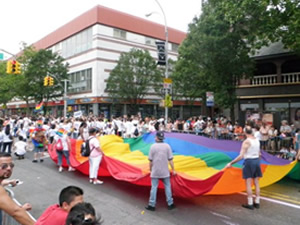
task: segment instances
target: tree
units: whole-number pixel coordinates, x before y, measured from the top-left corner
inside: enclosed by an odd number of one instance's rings
[[[162,74],[157,68],[155,60],[151,56],[149,52],[145,50],[136,49],[132,48],[130,52],[121,54],[117,65],[111,72],[109,77],[107,81],[107,85],[106,90],[111,98],[120,103],[127,103],[136,110],[138,106],[144,97],[148,94],[154,94],[153,91],[158,92],[162,85]]]
[[[203,7],[203,13],[199,18],[195,18],[189,29],[188,37],[183,43],[179,50],[179,58],[177,66],[177,72],[181,74],[181,80],[189,80],[190,82],[197,83],[198,87],[201,91],[196,92],[197,86],[188,90],[194,90],[194,93],[202,97],[206,91],[213,91],[215,94],[215,101],[221,108],[229,108],[231,112],[231,118],[234,119],[234,107],[236,100],[235,90],[236,88],[236,81],[245,76],[251,75],[254,67],[253,62],[249,54],[251,50],[248,37],[254,40],[251,36],[250,30],[241,24],[234,26],[226,19],[226,13],[223,5],[225,1],[207,1]],[[188,79],[191,74],[195,74],[193,80]],[[181,72],[188,71],[188,73]]]
[[[32,56],[24,73],[26,80],[27,85],[31,88],[31,97],[37,102],[45,101],[45,103],[51,100],[55,100],[61,97],[64,93],[64,89],[63,80],[68,78],[68,64],[64,65],[64,59],[60,56],[50,50],[46,50],[42,49]],[[44,77],[48,75],[54,78],[54,86],[48,86],[44,87],[43,85],[44,81]],[[46,109],[46,103],[45,106]]]
[[[26,108],[26,114],[28,115],[30,112],[29,103],[32,98],[35,94],[29,83],[31,82],[30,77],[26,75],[27,73],[28,67],[31,60],[37,52],[32,46],[27,46],[24,42],[23,45],[23,50],[22,54],[18,59],[18,60],[22,65],[22,71],[20,76],[19,74],[16,84],[16,94],[15,92],[17,98],[26,102],[27,107]]]

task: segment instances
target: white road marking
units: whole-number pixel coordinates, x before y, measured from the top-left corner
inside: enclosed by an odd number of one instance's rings
[[[266,201],[272,202],[278,204],[283,205],[294,208],[299,209],[300,209],[300,205],[298,205],[282,201],[274,199],[261,196],[260,195],[260,199],[262,199]],[[246,195],[248,194],[241,192],[239,194],[247,196]]]

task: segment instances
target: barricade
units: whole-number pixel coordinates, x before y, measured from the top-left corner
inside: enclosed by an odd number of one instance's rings
[[[12,217],[3,211],[2,212],[2,224],[0,225],[22,225],[19,223]],[[5,188],[8,194],[13,200],[15,203],[21,206],[21,204],[14,198],[14,194],[13,191],[7,188]],[[37,220],[28,212],[27,212],[30,217],[35,221]]]

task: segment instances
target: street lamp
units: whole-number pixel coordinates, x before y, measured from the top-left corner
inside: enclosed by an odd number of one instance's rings
[[[166,17],[163,9],[158,0],[155,0],[161,10],[162,13],[164,18],[165,30],[165,58],[166,62],[165,67],[165,77],[167,80],[168,76],[168,30]],[[167,125],[168,121],[168,108],[165,102],[165,125]],[[165,89],[165,100],[168,94],[168,89]],[[154,13],[152,12],[148,14],[146,14],[146,17],[148,17],[152,15]]]

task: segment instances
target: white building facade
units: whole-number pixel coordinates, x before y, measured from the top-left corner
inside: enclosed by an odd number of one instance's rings
[[[49,49],[61,55],[69,65],[69,73],[70,87],[68,90],[67,108],[69,113],[81,110],[85,114],[93,113],[95,115],[103,114],[107,117],[114,115],[128,114],[126,104],[112,104],[112,100],[106,91],[106,82],[110,73],[116,66],[121,53],[128,52],[133,48],[143,49],[148,50],[153,58],[157,60],[157,49],[155,43],[156,40],[165,40],[164,26],[127,14],[101,6],[97,6],[53,32],[33,45],[38,49]],[[159,107],[160,97],[152,94],[146,97],[141,104],[140,111],[143,116],[155,115],[159,116],[163,114],[164,109]],[[178,47],[187,35],[185,33],[168,27],[169,33],[168,57],[176,61],[178,53]],[[51,108],[52,115],[62,115],[63,109],[63,100],[48,103]],[[173,110],[170,115],[178,118],[184,109],[184,101],[178,101],[174,103]],[[8,105],[8,108],[18,110],[25,104],[13,102]],[[196,111],[200,111],[200,103],[196,103]]]

